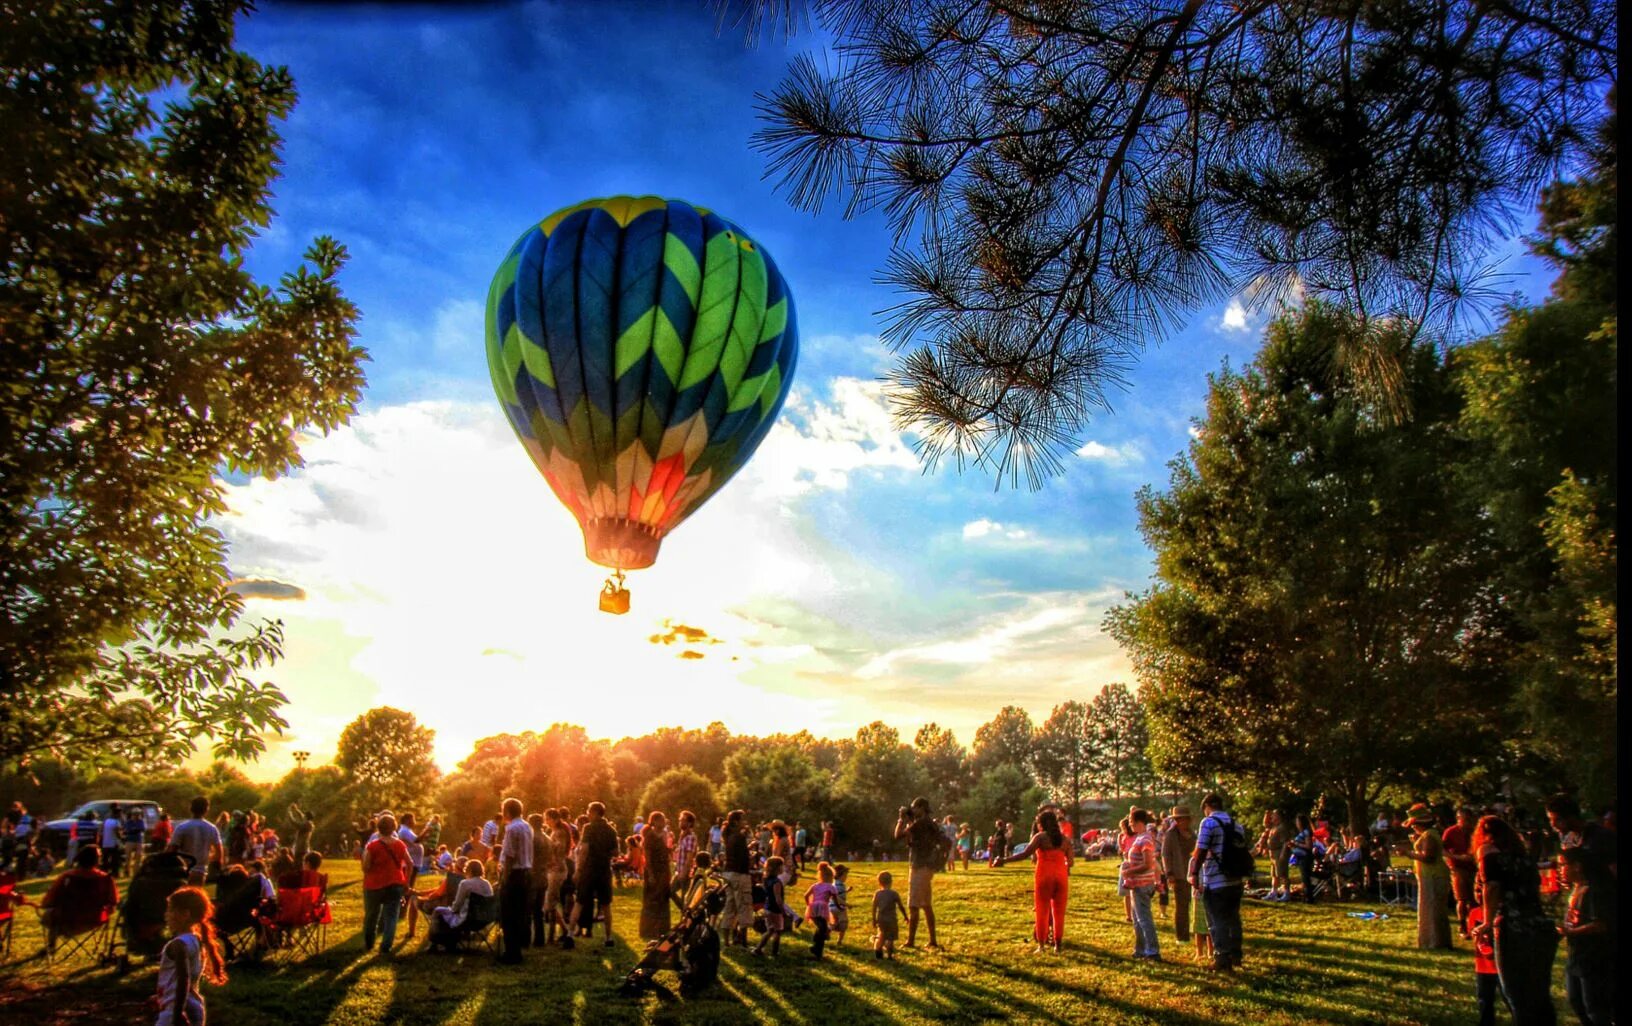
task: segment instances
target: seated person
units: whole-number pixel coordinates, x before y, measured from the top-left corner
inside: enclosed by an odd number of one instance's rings
[[[472,896],[476,896],[490,901],[494,895],[492,886],[485,878],[484,864],[478,859],[468,859],[465,864],[465,877],[459,884],[451,902],[446,907],[438,907],[430,915],[430,943],[433,948],[451,943],[468,918]]]
[[[450,851],[447,845],[438,845],[434,861],[436,869],[446,872],[452,867],[455,857]]]
[[[309,850],[303,857],[299,868],[285,873],[276,880],[277,888],[288,889],[318,888],[326,890],[327,877],[319,871],[323,861],[322,853]]]
[[[214,904],[213,921],[217,931],[227,934],[236,933],[254,926],[256,912],[262,902],[262,891],[259,884],[250,878],[248,870],[242,865],[232,865],[218,879]]]
[[[99,868],[100,852],[95,845],[82,845],[76,853],[73,868],[64,872],[56,879],[40,901],[42,923],[49,933],[71,936],[101,925],[105,911],[118,903],[118,889],[112,876]]]
[[[260,903],[267,904],[275,902],[276,892],[273,882],[267,874],[264,862],[258,859],[249,863],[247,867],[249,874],[250,881],[260,889]]]

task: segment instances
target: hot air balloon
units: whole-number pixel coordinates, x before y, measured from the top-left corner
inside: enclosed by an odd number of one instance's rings
[[[494,388],[515,433],[552,490],[579,522],[589,560],[616,571],[603,591],[602,609],[627,611],[622,572],[652,566],[664,537],[724,485],[749,459],[774,422],[790,386],[798,349],[792,296],[769,254],[730,220],[686,202],[647,196],[594,199],[559,210],[525,232],[510,249],[493,279],[487,300],[486,347]]]

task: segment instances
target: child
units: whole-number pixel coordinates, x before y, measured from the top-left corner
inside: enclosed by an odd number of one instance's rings
[[[1497,1004],[1500,999],[1499,980],[1492,941],[1489,935],[1476,929],[1484,923],[1483,884],[1475,881],[1475,903],[1469,911],[1467,927],[1474,938],[1474,959],[1476,978],[1476,992],[1480,1026],[1495,1026]]]
[[[1568,950],[1565,975],[1567,996],[1581,1023],[1593,1026],[1609,1026],[1615,1019],[1614,1009],[1617,985],[1614,966],[1616,910],[1612,901],[1605,901],[1601,889],[1589,886],[1584,848],[1572,847],[1560,852],[1558,863],[1561,886],[1571,889],[1564,923],[1558,927],[1558,933],[1567,940]]]
[[[836,893],[830,907],[831,928],[835,938],[835,945],[842,946],[848,927],[848,899],[849,889],[847,884],[848,866],[840,864],[834,868],[834,884]]]
[[[768,943],[772,957],[779,955],[780,937],[786,926],[785,903],[785,885],[782,875],[784,860],[778,856],[772,856],[765,862],[764,881],[765,897],[763,906],[766,931],[759,943],[750,951],[753,956],[762,956]]]
[[[812,943],[812,954],[817,959],[823,958],[823,949],[830,933],[829,923],[830,907],[837,892],[834,883],[835,876],[833,866],[824,860],[818,866],[818,882],[808,889],[805,896],[808,918],[814,924],[815,934]]]
[[[905,914],[899,893],[894,891],[892,874],[886,871],[878,874],[877,879],[878,889],[875,893],[872,905],[872,924],[874,928],[874,946],[875,958],[895,958],[895,943],[898,937],[899,917]]]
[[[157,980],[157,992],[152,1000],[159,1011],[154,1026],[205,1026],[205,1007],[198,985],[201,977],[216,985],[225,984],[226,978],[222,953],[213,927],[211,903],[202,888],[186,887],[170,894],[166,908],[166,925],[174,937],[162,949]]]

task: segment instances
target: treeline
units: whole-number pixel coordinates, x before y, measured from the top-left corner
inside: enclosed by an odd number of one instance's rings
[[[919,794],[929,797],[939,814],[952,814],[985,834],[997,818],[1029,822],[1031,811],[1049,799],[1080,809],[1088,799],[1119,800],[1178,789],[1154,776],[1147,753],[1146,710],[1125,684],[1111,684],[1088,701],[1063,702],[1039,725],[1021,708],[1009,705],[976,731],[968,747],[938,723],[925,724],[909,740],[881,721],[864,726],[852,738],[830,739],[804,732],[761,736],[734,734],[719,721],[699,729],[669,727],[614,742],[590,738],[581,727],[565,724],[483,738],[453,772],[440,774],[431,755],[435,733],[406,711],[381,706],[360,716],[343,732],[332,763],[292,771],[274,784],[256,784],[230,764],[219,762],[199,774],[170,768],[143,772],[105,771],[84,776],[58,760],[37,760],[26,774],[0,775],[0,796],[52,816],[87,798],[150,798],[176,811],[201,792],[219,809],[258,809],[276,825],[292,802],[317,815],[319,843],[334,844],[356,819],[383,808],[441,813],[451,837],[485,821],[505,795],[520,796],[530,809],[558,805],[580,810],[591,800],[603,801],[622,824],[647,811],[690,809],[705,819],[742,807],[756,818],[781,818],[815,827],[825,819],[836,822],[844,843],[868,847],[875,838],[888,844],[897,808]],[[1081,821],[1100,824],[1117,816],[1089,811]]]

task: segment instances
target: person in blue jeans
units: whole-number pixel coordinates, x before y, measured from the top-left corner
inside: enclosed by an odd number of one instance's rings
[[[1213,970],[1229,972],[1242,963],[1242,931],[1240,910],[1245,880],[1227,876],[1221,864],[1227,839],[1231,833],[1242,830],[1225,809],[1222,797],[1214,792],[1202,800],[1203,820],[1197,835],[1196,849],[1191,859],[1189,876],[1192,884],[1201,894],[1207,914],[1214,951]]]

